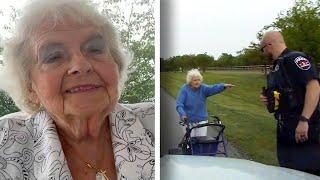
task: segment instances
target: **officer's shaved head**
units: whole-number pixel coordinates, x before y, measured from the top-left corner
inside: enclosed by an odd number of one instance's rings
[[[264,34],[260,43],[261,49],[263,51],[264,55],[270,59],[275,59],[282,53],[285,48],[286,50],[286,45],[284,39],[282,35],[279,31],[269,31]]]
[[[265,33],[261,41],[261,43],[276,43],[285,44],[284,38],[283,38],[282,34],[278,31],[269,31]]]

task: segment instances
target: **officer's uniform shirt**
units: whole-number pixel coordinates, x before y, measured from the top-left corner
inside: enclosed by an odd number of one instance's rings
[[[308,172],[320,172],[320,145],[317,143],[303,143],[295,144],[295,129],[298,123],[300,114],[301,115],[304,103],[304,95],[305,97],[307,83],[311,80],[315,79],[319,80],[319,78],[315,68],[311,63],[310,59],[304,53],[292,51],[285,49],[279,57],[274,63],[273,71],[277,76],[273,79],[276,79],[273,88],[278,89],[282,86],[288,86],[287,79],[283,77],[283,74],[280,61],[282,60],[284,68],[293,87],[292,87],[296,92],[296,94],[301,101],[299,107],[291,112],[282,112],[278,114],[289,114],[288,117],[281,120],[278,119],[277,130],[277,155],[280,166],[286,167]],[[310,127],[315,125],[309,124],[309,140],[314,139],[318,139],[318,134],[314,133],[315,129]],[[318,114],[315,119],[319,120]],[[281,105],[281,98],[280,103]]]
[[[286,48],[281,54],[278,59],[274,63],[274,67],[275,69],[279,68],[279,58],[283,58],[283,65],[293,87],[292,87],[296,92],[297,97],[300,102],[300,104],[298,108],[294,110],[296,112],[286,112],[289,113],[296,113],[300,115],[302,112],[306,90],[307,83],[311,80],[315,79],[319,80],[318,74],[315,67],[311,64],[311,62],[310,58],[303,53],[295,51],[290,51],[290,50]],[[282,74],[282,80],[281,85],[289,87],[288,86],[288,82],[283,83],[284,81],[288,81],[283,76]],[[280,70],[281,72],[281,67]]]
[[[305,87],[310,80],[315,79],[319,79],[317,74],[316,69],[311,63],[310,58],[309,58],[304,54],[300,52],[296,52],[285,49],[282,54],[283,55],[290,53],[290,54],[284,62],[289,75],[295,84],[295,85]]]

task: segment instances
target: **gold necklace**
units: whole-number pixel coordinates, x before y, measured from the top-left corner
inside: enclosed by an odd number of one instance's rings
[[[110,180],[107,175],[106,173],[106,169],[102,169],[98,168],[95,166],[86,161],[85,161],[81,158],[80,157],[82,156],[78,156],[78,159],[84,163],[85,163],[86,167],[89,167],[87,168],[92,169],[96,171],[96,180]],[[74,153],[77,154],[77,152]]]
[[[95,170],[98,176],[100,175],[101,176],[105,179],[103,180],[109,180],[108,175],[107,177],[106,170],[104,169],[100,169],[96,167],[95,166],[90,164],[90,163],[83,161],[86,165],[88,168],[93,169]]]
[[[106,170],[107,169],[102,169],[98,168],[95,166],[86,161],[83,160],[75,150],[74,153],[77,157],[78,156],[77,160],[78,159],[84,163],[85,163],[86,167],[87,167],[96,171],[96,180],[110,180],[107,175]],[[71,157],[72,159],[72,156]]]

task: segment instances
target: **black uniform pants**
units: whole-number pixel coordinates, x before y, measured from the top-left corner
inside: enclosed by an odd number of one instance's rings
[[[277,126],[277,155],[278,161],[280,166],[298,170],[318,175],[320,175],[320,145],[318,140],[319,138],[319,131],[313,127],[318,125],[311,124],[309,127],[309,141],[302,143],[295,143],[295,130],[298,123],[298,117],[294,116],[295,117],[279,118]]]
[[[305,145],[301,146],[297,145],[289,146],[291,145],[284,145],[280,143],[277,143],[277,153],[278,161],[280,166],[283,167],[294,169],[310,173],[318,175],[320,175],[320,145],[314,144]]]

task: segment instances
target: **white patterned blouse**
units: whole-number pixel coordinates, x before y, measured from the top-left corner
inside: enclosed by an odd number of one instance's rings
[[[24,179],[29,180],[40,179],[71,180],[72,177],[65,158],[57,132],[56,127],[52,119],[46,111],[41,111],[33,116],[20,112],[10,114],[0,118],[0,179]],[[117,179],[154,179],[154,103],[140,103],[138,104],[117,104],[115,109],[110,115],[110,126],[112,129],[112,141],[117,175]]]

